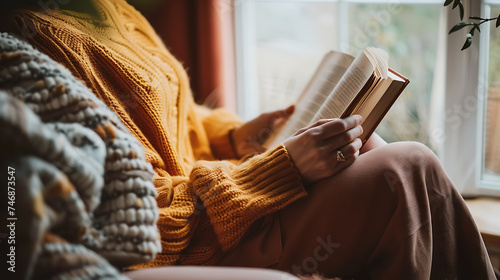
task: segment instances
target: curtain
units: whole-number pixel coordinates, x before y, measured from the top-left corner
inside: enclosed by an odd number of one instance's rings
[[[167,0],[169,1],[131,1],[148,19],[164,42],[167,47],[185,67],[189,75],[194,96],[197,102],[213,108],[218,107],[236,109],[233,25],[233,0]],[[146,4],[149,2],[154,2],[154,4]]]

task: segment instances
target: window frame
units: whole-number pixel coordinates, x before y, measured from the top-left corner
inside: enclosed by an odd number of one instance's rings
[[[485,135],[486,121],[486,107],[488,87],[488,73],[489,41],[490,23],[480,27],[482,31],[471,47],[464,51],[459,51],[464,42],[467,30],[463,30],[449,36],[447,50],[446,91],[445,112],[454,112],[455,106],[462,106],[467,111],[460,127],[446,120],[444,124],[444,138],[441,159],[448,174],[461,193],[465,196],[477,196],[481,195],[492,196],[500,196],[500,181],[496,175],[484,176]],[[485,16],[488,11],[486,5],[495,4],[500,5],[500,1],[483,0],[479,1],[468,1],[464,3],[469,7],[470,15],[478,15]],[[448,19],[448,30],[460,21],[457,10],[452,12]],[[452,113],[450,117],[456,119],[462,113]],[[471,117],[466,117],[468,112]],[[468,165],[473,164],[472,168]]]
[[[475,36],[475,42],[467,51],[461,51],[467,29],[449,35],[442,33],[445,38],[446,59],[444,72],[443,109],[444,115],[442,120],[437,120],[431,135],[440,147],[439,157],[449,176],[459,191],[465,196],[485,195],[490,196],[500,196],[500,180],[489,180],[483,176],[485,140],[484,134],[486,123],[486,95],[488,88],[487,78],[488,70],[489,28],[489,24],[485,24],[480,36]],[[338,22],[345,22],[347,14],[345,10],[348,3],[399,4],[443,4],[444,0],[307,0],[235,0],[235,25],[237,80],[237,109],[239,114],[245,121],[257,116],[259,111],[259,97],[256,93],[258,81],[254,57],[256,52],[253,20],[254,6],[256,2],[309,2],[338,3]],[[489,4],[500,4],[500,0],[464,0],[464,4],[470,15],[485,15],[486,11],[484,7]],[[449,6],[443,14],[446,22],[446,32],[459,22],[458,9],[454,10]],[[339,31],[340,36],[337,48],[341,47],[344,42],[348,42],[348,26]],[[462,112],[455,112],[454,108],[458,105],[462,106],[467,105],[466,116],[462,118]],[[452,118],[460,120],[460,124],[450,122]]]

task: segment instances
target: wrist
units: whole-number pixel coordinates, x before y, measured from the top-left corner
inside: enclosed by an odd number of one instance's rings
[[[231,148],[235,157],[236,158],[240,158],[240,156],[237,150],[234,137],[234,131],[238,128],[236,127],[230,130],[229,129],[228,135],[228,139],[231,146]]]

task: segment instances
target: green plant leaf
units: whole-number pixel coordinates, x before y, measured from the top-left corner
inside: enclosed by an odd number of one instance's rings
[[[455,0],[453,4],[453,9],[455,9],[461,2],[461,0]]]
[[[485,20],[481,17],[477,17],[473,16],[474,17],[469,17],[469,19],[478,20]]]
[[[447,6],[451,4],[454,0],[446,0],[444,4],[444,6]]]
[[[500,13],[496,21],[496,27],[498,28],[500,25]]]
[[[467,26],[472,25],[473,25],[473,23],[469,23],[461,22],[457,24],[450,30],[449,34],[450,34],[459,30]]]
[[[460,1],[458,6],[459,6],[460,13],[460,17],[461,21],[463,20],[464,16],[464,8],[462,3]]]
[[[473,37],[469,32],[466,36],[466,40],[461,50],[463,51],[464,50],[468,48],[472,45],[473,39],[472,39]]]

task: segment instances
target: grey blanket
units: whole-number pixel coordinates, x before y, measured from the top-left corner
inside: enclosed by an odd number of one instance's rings
[[[156,225],[158,214],[155,198],[157,194],[152,182],[154,173],[151,166],[145,160],[142,146],[129,132],[112,111],[66,69],[26,43],[7,34],[0,32],[0,142],[1,172],[6,177],[3,181],[2,207],[0,211],[11,226],[0,228],[0,245],[8,245],[8,236],[14,236],[15,244],[2,247],[2,254],[7,255],[7,266],[0,274],[8,276],[4,279],[125,279],[115,267],[122,267],[152,260],[161,249],[159,234]],[[9,257],[11,246],[15,249]]]

